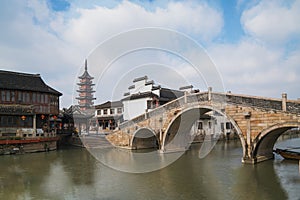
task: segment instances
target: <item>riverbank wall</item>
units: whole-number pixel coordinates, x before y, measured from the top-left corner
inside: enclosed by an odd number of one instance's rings
[[[58,137],[53,137],[55,138],[44,138],[32,139],[20,140],[16,139],[6,140],[0,140],[0,155],[17,154],[29,153],[38,152],[52,151],[57,149],[57,143]]]

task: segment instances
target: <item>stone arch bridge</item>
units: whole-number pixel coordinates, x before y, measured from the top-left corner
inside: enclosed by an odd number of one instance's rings
[[[241,95],[229,93],[215,93],[210,90],[206,92],[188,94],[133,119],[125,122],[120,125],[118,130],[107,136],[108,141],[112,143],[114,146],[132,149],[147,147],[156,147],[163,151],[170,151],[182,148],[186,148],[191,141],[189,134],[193,125],[204,114],[210,111],[214,111],[224,116],[231,122],[239,136],[243,149],[243,156],[242,161],[245,163],[255,163],[273,158],[273,147],[278,137],[287,130],[300,127],[300,101],[292,100],[287,100],[287,95],[283,93],[281,99]]]

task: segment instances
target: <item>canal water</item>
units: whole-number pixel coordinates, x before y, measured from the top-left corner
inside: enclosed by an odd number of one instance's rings
[[[295,200],[300,199],[300,182],[299,165],[297,161],[287,161],[276,155],[274,160],[267,161],[256,165],[241,164],[242,150],[239,140],[228,142],[218,142],[210,153],[205,158],[199,159],[199,151],[201,144],[192,145],[190,150],[185,152],[178,160],[166,167],[159,170],[147,173],[128,173],[115,170],[103,164],[93,157],[87,150],[82,148],[64,149],[51,152],[20,155],[9,155],[0,157],[0,199],[6,200],[57,199],[87,199],[102,199],[106,200],[125,199],[171,199],[209,199],[216,200],[220,199],[275,200],[291,199]],[[276,145],[280,147],[289,146],[299,146],[300,138],[281,138]],[[121,159],[125,166],[128,159]]]

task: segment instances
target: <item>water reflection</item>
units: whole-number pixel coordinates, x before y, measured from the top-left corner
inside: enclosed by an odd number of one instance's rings
[[[267,161],[254,166],[241,164],[242,149],[240,143],[236,142],[219,142],[210,154],[201,160],[198,156],[202,144],[192,145],[191,150],[187,151],[174,163],[160,170],[148,173],[136,174],[120,172],[110,168],[99,162],[85,149],[70,149],[53,152],[32,154],[0,156],[0,199],[125,199],[240,199],[299,199],[298,191],[300,190],[300,176],[298,170],[298,163],[283,161],[279,156],[275,156],[275,161]],[[124,155],[129,153],[125,151],[116,157],[125,163],[136,158]],[[107,160],[113,160],[116,152],[111,152],[105,155]],[[144,161],[151,166],[151,161]]]

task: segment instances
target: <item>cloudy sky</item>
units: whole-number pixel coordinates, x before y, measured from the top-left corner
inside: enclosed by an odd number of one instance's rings
[[[208,86],[205,81],[205,77],[197,77],[189,65],[177,55],[171,55],[169,51],[160,51],[156,49],[148,49],[132,53],[114,60],[106,72],[106,76],[102,76],[96,71],[105,62],[100,59],[94,60],[91,55],[104,43],[112,38],[125,32],[148,27],[152,27],[175,31],[186,36],[201,46],[215,65],[224,85],[224,90],[244,94],[273,97],[280,97],[283,92],[288,93],[288,98],[295,99],[300,97],[300,31],[300,1],[287,0],[261,1],[232,0],[200,1],[136,1],[58,0],[37,1],[37,0],[11,1],[0,1],[0,69],[41,74],[46,83],[63,93],[61,100],[61,107],[68,107],[74,102],[77,78],[82,72],[85,59],[88,59],[90,72],[95,78],[97,103],[101,103],[112,98],[111,87],[118,92],[126,90],[130,83],[125,81],[139,75],[145,74],[160,84],[177,88],[185,84],[191,84],[203,91]],[[127,43],[134,43],[135,39],[131,38]],[[119,70],[123,66],[130,66],[134,68],[125,67]],[[121,75],[114,71],[122,71]],[[112,84],[113,79],[117,84]],[[179,78],[184,76],[183,81]]]

